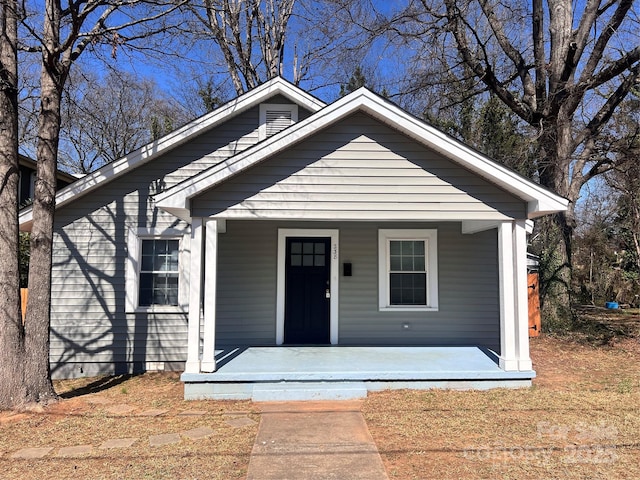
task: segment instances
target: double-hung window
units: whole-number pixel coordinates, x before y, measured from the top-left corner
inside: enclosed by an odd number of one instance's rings
[[[428,229],[420,230],[380,229],[379,234],[379,307],[381,311],[416,310],[437,310],[438,306],[437,265],[437,230]]]
[[[140,229],[130,229],[127,245],[128,249],[127,283],[126,287],[127,301],[127,311],[170,310],[186,307],[188,292],[187,278],[188,266],[189,235],[185,232],[172,229]]]
[[[179,239],[141,239],[141,262],[139,288],[139,306],[144,307],[153,305],[178,306],[179,268]]]

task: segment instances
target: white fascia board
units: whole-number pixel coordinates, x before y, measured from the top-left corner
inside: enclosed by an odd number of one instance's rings
[[[563,198],[526,179],[412,116],[398,107],[371,92],[365,88],[360,88],[302,121],[218,165],[195,176],[156,196],[157,205],[169,211],[172,209],[189,210],[189,199],[270,156],[290,147],[322,129],[359,110],[363,111],[384,123],[404,133],[420,143],[438,152],[462,166],[527,202],[529,219],[549,213],[566,210],[568,202]],[[544,204],[544,210],[538,208]]]
[[[569,201],[561,197],[560,197],[564,202],[564,209],[560,210],[557,207],[557,203],[549,199],[543,198],[533,200],[529,202],[528,207],[528,211],[535,212],[535,215],[530,215],[528,219],[534,219],[545,215],[567,210]]]
[[[267,98],[271,96],[275,93],[279,93],[295,103],[304,107],[315,113],[326,106],[326,103],[288,82],[280,77],[277,77],[247,93],[249,94],[259,90],[259,93],[266,92],[266,95],[261,95],[261,99],[263,97]]]
[[[207,114],[168,134],[161,138],[138,149],[126,156],[102,167],[94,172],[85,176],[59,191],[56,195],[56,207],[59,207],[91,191],[106,182],[115,179],[131,169],[141,165],[187,142],[193,137],[202,133],[257,105],[272,96],[280,94],[314,112],[325,107],[325,103],[279,77],[276,77]],[[32,221],[32,208],[28,207],[20,212],[19,220],[21,228],[25,230],[29,229]]]

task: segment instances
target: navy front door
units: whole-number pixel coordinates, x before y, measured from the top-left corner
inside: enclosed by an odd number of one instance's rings
[[[330,336],[330,263],[329,259],[330,239],[318,237],[288,237],[286,241],[284,342],[288,344],[328,344]]]

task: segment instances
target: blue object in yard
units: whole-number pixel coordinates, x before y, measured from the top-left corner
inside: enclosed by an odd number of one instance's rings
[[[606,308],[609,309],[617,309],[619,308],[619,304],[616,302],[606,302],[605,305]]]

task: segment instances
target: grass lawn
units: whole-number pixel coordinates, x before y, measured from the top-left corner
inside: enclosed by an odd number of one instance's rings
[[[251,402],[226,402],[184,401],[182,385],[177,373],[148,373],[140,376],[54,382],[58,393],[67,398],[39,412],[17,413],[0,411],[0,478],[8,480],[49,479],[236,479],[245,477],[251,450],[258,428],[259,416]],[[45,458],[32,460],[10,458],[15,451],[28,447],[55,447]],[[92,445],[91,452],[74,457],[57,458],[60,447]],[[157,435],[180,434],[180,442],[162,446],[150,446],[150,439]],[[100,449],[106,440],[137,438],[129,448]],[[192,439],[183,434],[197,428],[209,428],[214,432],[206,438]]]
[[[618,345],[595,347],[555,338],[532,339],[532,355],[538,375],[532,388],[517,390],[500,389],[483,392],[427,391],[382,392],[369,396],[363,407],[363,413],[381,454],[390,479],[527,479],[555,478],[562,479],[640,479],[640,351],[637,340],[628,340]]]
[[[370,394],[361,407],[391,479],[588,478],[640,478],[640,342],[626,329],[623,335],[608,322],[570,339],[545,336],[531,340],[531,351],[537,376],[531,389],[478,391],[391,391]],[[182,386],[176,373],[150,373],[139,376],[55,382],[63,400],[38,412],[0,412],[0,479],[225,479],[244,478],[260,417],[260,408],[250,402],[183,402]],[[54,447],[48,455],[40,459],[12,459],[14,452],[27,447]],[[100,449],[106,440],[135,437],[136,441],[128,448]],[[163,434],[179,435],[177,444],[150,446],[150,439]],[[76,456],[59,457],[61,447],[87,446],[87,451]],[[213,434],[193,440],[185,432],[205,428]]]

